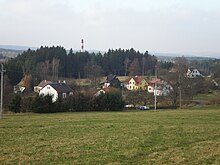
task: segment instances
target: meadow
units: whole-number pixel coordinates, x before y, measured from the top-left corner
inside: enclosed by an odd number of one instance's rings
[[[168,110],[152,111],[110,112],[64,113],[50,114],[12,114],[4,115],[3,119],[0,119],[0,164],[89,164],[106,164],[111,165],[126,164],[185,164],[220,164],[220,110],[216,109],[206,109],[198,110]]]

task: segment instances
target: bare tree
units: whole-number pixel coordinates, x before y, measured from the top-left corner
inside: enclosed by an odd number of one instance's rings
[[[144,57],[142,57],[142,62],[141,60],[142,64],[142,76],[146,75],[145,74],[145,70],[146,58]]]
[[[49,60],[44,61],[46,62],[41,62],[37,64],[36,70],[38,77],[42,80],[48,80],[50,76],[49,73],[50,69],[50,65]]]
[[[129,70],[128,68],[129,72],[130,77],[131,76],[135,76],[140,74],[140,64],[137,58],[135,59],[134,59],[130,65]]]
[[[60,60],[56,58],[53,58],[52,63],[52,81],[58,81],[59,66]]]
[[[97,65],[95,61],[93,60],[89,61],[88,61],[84,68],[84,71],[87,77],[90,78],[91,82],[91,86],[92,84],[95,88],[96,87],[99,79],[103,74],[103,68],[102,70],[101,66]]]
[[[130,63],[130,59],[126,57],[125,62],[124,60],[125,68],[125,76],[127,76],[128,64]]]

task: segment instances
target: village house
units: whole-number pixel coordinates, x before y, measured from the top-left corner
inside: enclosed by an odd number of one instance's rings
[[[173,87],[168,83],[164,81],[160,84],[159,85],[156,91],[157,96],[168,96],[171,92],[172,90],[173,92]]]
[[[153,78],[155,79],[150,80],[148,84],[148,92],[158,96],[166,96],[170,94],[170,93],[173,89],[171,85],[165,81],[163,81],[158,78]]]
[[[155,89],[156,84],[158,86],[161,82],[161,80],[157,78],[153,78],[153,79],[149,81],[148,86],[148,92],[150,93],[154,93],[155,91],[154,92]]]
[[[120,80],[118,79],[116,75],[111,74],[110,73],[107,77],[103,87],[104,88],[112,87],[119,88],[121,84]]]
[[[52,83],[51,81],[50,81],[45,80],[41,81],[38,85],[34,87],[34,92],[39,93],[41,89],[45,86],[49,84],[53,84]]]
[[[205,77],[197,70],[199,69],[192,68],[188,68],[186,75],[188,78],[194,78],[201,77]]]
[[[134,76],[136,77],[133,77],[129,80],[127,85],[127,89],[132,91],[139,90],[147,90],[148,83],[146,81],[143,77],[139,76]]]
[[[45,86],[40,90],[39,95],[45,96],[48,95],[52,96],[52,102],[54,102],[58,100],[58,98],[67,98],[68,96],[72,96],[73,94],[73,90],[65,83],[51,83],[53,84],[48,84]]]
[[[30,88],[31,76],[32,75],[25,74],[21,81],[16,85],[15,85],[13,90],[15,94],[16,93],[24,93],[25,91],[25,90]]]

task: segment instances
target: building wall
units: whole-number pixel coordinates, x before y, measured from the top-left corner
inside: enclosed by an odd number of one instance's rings
[[[136,90],[136,87],[134,79],[132,78],[129,82],[128,86],[128,90]]]
[[[195,78],[201,76],[202,76],[200,72],[196,69],[190,70],[189,68],[187,72],[187,77],[191,78]]]
[[[140,83],[139,88],[142,90],[147,90],[147,85],[148,85],[146,81],[147,80],[142,80]]]
[[[45,87],[40,90],[39,95],[43,95],[44,96],[48,95],[52,96],[52,102],[55,102],[58,98],[58,94],[56,90],[51,86],[50,85],[46,85]]]
[[[130,90],[140,90],[138,89],[143,90],[147,90],[147,84],[146,80],[143,79],[139,84],[138,86],[133,78],[129,81],[129,82],[127,86],[127,89]]]

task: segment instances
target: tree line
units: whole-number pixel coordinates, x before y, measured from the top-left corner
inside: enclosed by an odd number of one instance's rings
[[[37,80],[50,79],[53,81],[57,81],[59,77],[84,78],[100,76],[105,76],[109,74],[114,74],[120,76],[149,75],[153,75],[155,72],[155,66],[157,62],[156,57],[151,55],[146,51],[145,53],[141,53],[133,49],[118,49],[114,50],[110,49],[103,54],[99,53],[80,52],[73,52],[72,48],[68,53],[63,47],[59,46],[55,47],[41,47],[36,50],[31,50],[29,49],[21,54],[20,54],[15,58],[9,60],[6,65],[7,74],[13,86],[20,81],[24,74],[30,74],[33,80]]]

